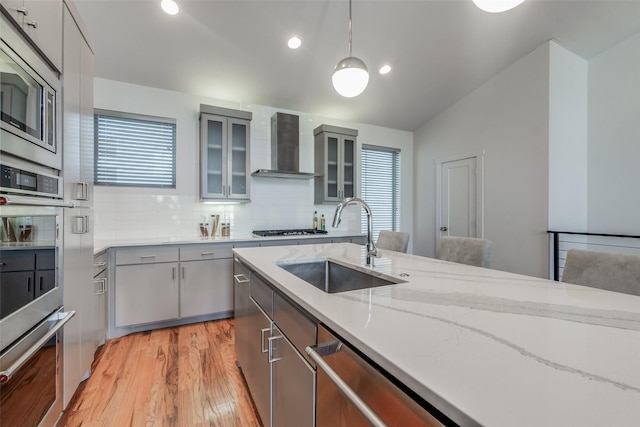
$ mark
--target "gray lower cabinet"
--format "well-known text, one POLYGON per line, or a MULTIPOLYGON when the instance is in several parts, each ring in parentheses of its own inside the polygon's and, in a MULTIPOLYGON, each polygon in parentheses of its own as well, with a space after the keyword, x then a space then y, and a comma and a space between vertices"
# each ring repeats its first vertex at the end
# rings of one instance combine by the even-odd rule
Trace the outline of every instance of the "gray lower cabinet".
POLYGON ((316 325, 306 316, 282 297, 260 276, 252 272, 236 258, 234 262, 236 349, 239 364, 260 417, 264 425, 273 427, 288 426, 315 426, 315 370, 301 353, 300 345, 316 345, 316 325), (272 319, 283 318, 283 324, 279 327, 272 319))
POLYGON ((212 260, 180 262, 180 317, 189 317, 205 315, 213 313, 228 311, 232 309, 233 293, 232 287, 227 285, 228 279, 232 274, 232 263, 230 259, 214 259, 212 260), (221 280, 217 278, 226 278, 221 280))
POLYGON ((271 342, 272 396, 272 426, 315 426, 314 414, 316 379, 316 372, 278 328, 274 326, 271 342))
POLYGON ((177 261, 168 263, 154 263, 118 266, 116 269, 115 286, 115 326, 118 327, 163 321, 178 318, 179 314, 179 285, 177 273, 179 265, 177 261))
POLYGON ((187 323, 181 319, 195 318, 202 320, 227 316, 233 311, 233 288, 231 281, 233 267, 232 256, 232 244, 194 244, 119 248, 115 250, 114 286, 114 295, 110 297, 114 307, 111 313, 114 317, 109 336, 114 337, 140 330, 152 329, 156 327, 170 326, 165 322, 187 323))

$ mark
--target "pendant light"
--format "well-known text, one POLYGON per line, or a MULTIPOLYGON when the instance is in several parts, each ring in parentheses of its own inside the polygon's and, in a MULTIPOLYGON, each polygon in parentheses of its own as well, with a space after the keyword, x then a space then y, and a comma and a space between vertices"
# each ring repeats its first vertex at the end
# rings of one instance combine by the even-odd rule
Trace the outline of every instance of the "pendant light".
POLYGON ((497 13, 506 11, 516 7, 525 0, 473 0, 474 4, 481 9, 487 12, 493 13, 497 13))
POLYGON ((332 82, 335 89, 342 96, 351 98, 357 96, 362 93, 367 86, 369 79, 368 69, 363 61, 358 58, 352 56, 352 13, 351 0, 349 0, 349 56, 341 60, 336 66, 332 78, 332 82))

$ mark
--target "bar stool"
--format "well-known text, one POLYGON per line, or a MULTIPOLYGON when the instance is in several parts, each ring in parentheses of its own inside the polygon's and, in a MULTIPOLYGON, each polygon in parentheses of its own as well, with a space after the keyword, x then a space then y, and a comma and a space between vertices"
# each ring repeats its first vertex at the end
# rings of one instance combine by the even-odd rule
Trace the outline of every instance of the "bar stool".
POLYGON ((436 258, 444 260, 481 267, 490 268, 491 256, 492 242, 484 239, 462 237, 446 236, 441 238, 436 254, 436 258))
POLYGON ((562 278, 562 282, 581 285, 623 293, 640 296, 640 255, 626 254, 570 249, 567 254, 562 278))
POLYGON ((398 252, 407 253, 408 245, 410 237, 409 233, 403 232, 398 232, 386 230, 382 230, 379 234, 376 244, 377 249, 384 249, 398 252))

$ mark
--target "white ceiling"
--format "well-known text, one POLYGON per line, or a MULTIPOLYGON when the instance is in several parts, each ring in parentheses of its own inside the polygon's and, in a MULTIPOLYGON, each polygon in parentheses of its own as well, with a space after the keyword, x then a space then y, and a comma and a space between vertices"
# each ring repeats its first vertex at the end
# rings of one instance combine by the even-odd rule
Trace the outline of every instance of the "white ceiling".
POLYGON ((259 104, 346 120, 412 131, 486 81, 492 76, 551 38, 587 60, 640 30, 640 1, 529 0, 511 11, 500 14, 490 14, 477 9, 471 0, 353 1, 353 53, 367 64, 371 76, 368 89, 356 99, 341 98, 331 87, 331 74, 336 63, 348 54, 348 1, 342 0, 248 1, 178 0, 182 10, 175 16, 166 15, 160 8, 160 0, 74 0, 95 42, 95 73, 98 77, 251 104, 259 104), (287 48, 286 41, 294 33, 303 39, 303 46, 295 51, 287 48), (376 71, 387 61, 394 68, 388 76, 381 76, 376 71))

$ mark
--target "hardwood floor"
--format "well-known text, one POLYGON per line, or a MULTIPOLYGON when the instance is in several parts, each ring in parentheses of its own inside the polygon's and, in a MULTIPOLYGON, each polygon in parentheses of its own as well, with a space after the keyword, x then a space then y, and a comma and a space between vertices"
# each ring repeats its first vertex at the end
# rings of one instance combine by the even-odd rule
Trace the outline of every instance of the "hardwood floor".
POLYGON ((184 427, 201 426, 260 426, 240 370, 236 366, 236 357, 234 347, 234 322, 232 318, 139 333, 108 341, 99 352, 91 377, 83 383, 57 426, 81 427, 106 426, 112 427, 137 426, 153 427, 168 426, 184 427))

